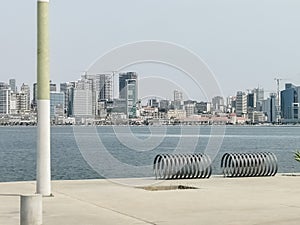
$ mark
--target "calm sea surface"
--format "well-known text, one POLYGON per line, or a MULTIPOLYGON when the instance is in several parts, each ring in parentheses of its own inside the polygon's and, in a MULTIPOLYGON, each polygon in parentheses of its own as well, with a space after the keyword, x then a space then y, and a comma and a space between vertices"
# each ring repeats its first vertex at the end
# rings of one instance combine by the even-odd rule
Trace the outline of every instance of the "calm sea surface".
MULTIPOLYGON (((213 157, 213 174, 221 174, 220 165, 220 158, 226 152, 256 152, 267 151, 272 152, 278 157, 279 172, 300 172, 300 164, 293 159, 293 152, 300 149, 300 127, 296 126, 227 126, 223 137, 223 130, 217 127, 201 126, 202 127, 190 126, 182 127, 178 126, 160 127, 122 127, 105 126, 101 127, 51 127, 51 149, 52 179, 85 179, 109 177, 138 177, 153 176, 151 168, 155 155, 159 153, 200 152, 206 152, 213 157)), ((0 127, 0 182, 13 181, 34 180, 36 167, 36 141, 37 131, 36 127, 0 127)))

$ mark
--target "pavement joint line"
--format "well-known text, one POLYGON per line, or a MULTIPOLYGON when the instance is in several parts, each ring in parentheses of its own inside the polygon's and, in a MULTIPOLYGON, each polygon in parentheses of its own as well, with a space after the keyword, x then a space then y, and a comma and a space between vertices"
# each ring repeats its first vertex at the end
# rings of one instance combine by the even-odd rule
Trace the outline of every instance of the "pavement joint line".
POLYGON ((138 222, 143 222, 147 224, 156 225, 157 225, 156 223, 140 218, 123 212, 110 208, 90 202, 80 198, 70 195, 67 194, 63 192, 58 191, 54 191, 69 198, 73 199, 89 204, 103 209, 106 210, 117 213, 118 214, 134 219, 140 221, 138 222))

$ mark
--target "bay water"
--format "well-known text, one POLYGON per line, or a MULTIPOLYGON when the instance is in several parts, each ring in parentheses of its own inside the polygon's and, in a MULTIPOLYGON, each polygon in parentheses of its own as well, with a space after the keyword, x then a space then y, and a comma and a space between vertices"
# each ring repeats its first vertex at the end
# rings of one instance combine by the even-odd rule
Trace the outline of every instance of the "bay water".
MULTIPOLYGON (((205 152, 213 158, 213 174, 221 174, 220 163, 222 155, 226 152, 273 152, 278 160, 279 172, 284 173, 300 172, 300 163, 294 160, 293 155, 296 150, 300 150, 300 126, 229 126, 223 127, 213 126, 165 126, 159 127, 137 126, 110 126, 88 127, 56 126, 51 128, 51 166, 52 180, 109 178, 116 177, 124 178, 153 176, 152 166, 154 157, 161 153, 190 153, 205 152), (103 156, 93 158, 93 153, 91 149, 102 152, 103 156)), ((0 127, 0 182, 35 180, 36 170, 36 149, 37 127, 13 127, 0 127)))

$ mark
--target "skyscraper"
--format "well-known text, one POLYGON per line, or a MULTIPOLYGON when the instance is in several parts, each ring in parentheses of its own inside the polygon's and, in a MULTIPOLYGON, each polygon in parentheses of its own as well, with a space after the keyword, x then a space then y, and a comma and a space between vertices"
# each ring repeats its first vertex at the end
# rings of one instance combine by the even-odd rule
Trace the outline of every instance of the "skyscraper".
POLYGON ((263 100, 262 105, 262 109, 265 114, 266 114, 267 118, 267 122, 272 123, 276 123, 277 118, 276 117, 277 113, 276 106, 277 104, 276 93, 271 93, 269 98, 265 100, 263 100))
POLYGON ((256 107, 255 105, 256 111, 260 111, 262 110, 261 106, 262 108, 262 103, 264 99, 264 89, 257 87, 259 88, 255 88, 253 91, 254 94, 255 92, 256 98, 256 107))
POLYGON ((16 93, 17 91, 16 83, 16 79, 12 78, 13 79, 9 79, 9 85, 11 89, 12 92, 16 93))
POLYGON ((59 116, 63 117, 65 115, 64 110, 65 102, 65 97, 63 92, 50 92, 50 117, 52 122, 54 122, 54 119, 59 116))
POLYGON ((111 101, 113 98, 113 75, 111 74, 99 74, 100 82, 100 86, 99 101, 111 101))
POLYGON ((92 81, 87 79, 82 79, 75 83, 73 98, 73 107, 72 111, 73 113, 72 115, 76 117, 80 120, 80 118, 85 118, 92 117, 95 115, 93 111, 93 92, 92 87, 93 89, 92 81))
POLYGON ((5 82, 0 82, 0 114, 10 114, 10 106, 11 90, 8 84, 4 83, 5 82))
POLYGON ((246 114, 247 112, 247 94, 241 91, 239 91, 237 92, 236 101, 236 112, 237 116, 241 116, 246 114))
POLYGON ((248 92, 247 99, 247 108, 248 112, 251 112, 256 110, 257 103, 256 102, 257 98, 256 96, 256 92, 250 92, 249 94, 248 92))
POLYGON ((28 85, 24 83, 23 83, 20 90, 21 93, 24 93, 25 97, 25 100, 26 104, 25 102, 26 108, 26 110, 30 110, 31 106, 30 108, 30 89, 29 85, 28 85))
POLYGON ((296 86, 290 83, 286 83, 285 86, 285 90, 281 91, 281 115, 283 119, 284 122, 299 122, 300 120, 300 86, 296 86))
POLYGON ((65 98, 64 103, 64 112, 68 117, 72 115, 73 113, 72 111, 73 107, 73 103, 75 82, 65 82, 60 84, 60 92, 64 93, 65 98))
POLYGON ((136 72, 128 72, 124 73, 120 73, 119 76, 119 98, 122 99, 126 99, 126 85, 127 85, 126 81, 129 80, 137 80, 138 75, 137 74, 136 72))
POLYGON ((132 118, 136 117, 136 113, 137 111, 136 107, 138 102, 138 88, 137 79, 127 79, 126 81, 125 90, 126 106, 126 110, 127 118, 132 118))

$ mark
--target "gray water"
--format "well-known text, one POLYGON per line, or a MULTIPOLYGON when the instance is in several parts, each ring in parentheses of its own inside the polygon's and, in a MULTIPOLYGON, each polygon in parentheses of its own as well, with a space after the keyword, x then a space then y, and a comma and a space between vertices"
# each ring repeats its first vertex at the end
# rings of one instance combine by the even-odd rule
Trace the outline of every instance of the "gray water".
MULTIPOLYGON (((189 151, 196 152, 207 152, 212 155, 215 150, 217 154, 213 161, 213 174, 221 174, 220 165, 220 159, 225 152, 273 152, 278 158, 279 172, 300 172, 300 164, 293 159, 293 154, 296 149, 300 150, 300 127, 296 126, 271 126, 267 127, 261 126, 227 126, 222 140, 222 133, 212 133, 211 126, 203 126, 199 127, 191 126, 182 127, 178 126, 159 127, 154 129, 159 132, 151 132, 149 127, 145 126, 137 127, 130 127, 131 133, 120 131, 120 127, 104 126, 96 128, 96 139, 91 132, 91 128, 82 128, 81 134, 76 128, 74 136, 74 127, 51 127, 51 149, 52 179, 60 180, 63 179, 86 179, 110 177, 141 177, 154 176, 151 168, 155 155, 160 153, 185 152, 189 151), (97 150, 108 154, 121 165, 129 165, 134 170, 128 170, 124 167, 118 165, 114 165, 111 161, 95 157, 94 161, 87 162, 81 153, 90 149, 97 150), (222 141, 220 148, 216 149, 206 149, 209 141, 215 141, 214 137, 222 141), (99 168, 96 168, 97 172, 88 164, 94 165, 106 165, 99 168), (86 144, 77 143, 76 140, 86 140, 86 144), (99 148, 99 142, 104 146, 105 150, 99 148), (138 142, 143 144, 144 141, 146 145, 140 148, 138 142), (87 135, 84 129, 88 129, 87 135), (82 134, 87 136, 80 138, 82 134), (84 149, 86 145, 88 149, 84 149)), ((0 182, 13 181, 34 180, 36 167, 36 140, 37 132, 36 127, 0 127, 0 182)))

